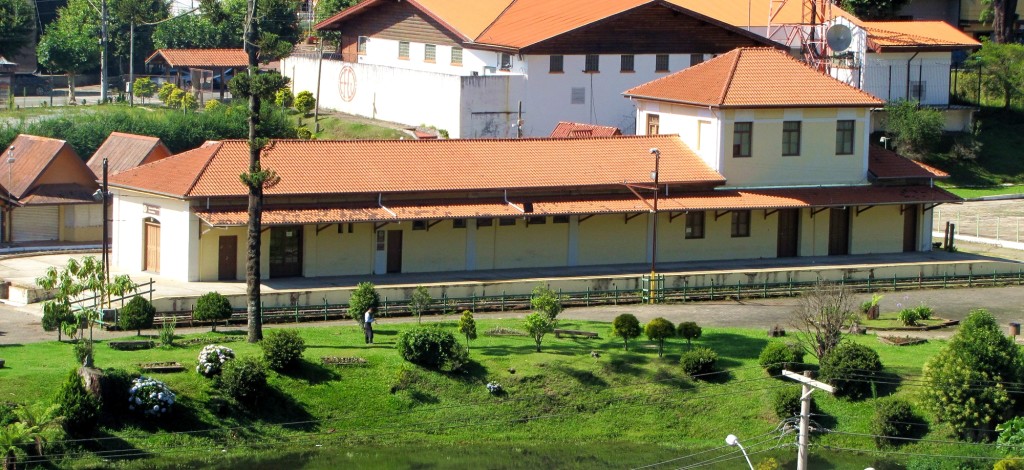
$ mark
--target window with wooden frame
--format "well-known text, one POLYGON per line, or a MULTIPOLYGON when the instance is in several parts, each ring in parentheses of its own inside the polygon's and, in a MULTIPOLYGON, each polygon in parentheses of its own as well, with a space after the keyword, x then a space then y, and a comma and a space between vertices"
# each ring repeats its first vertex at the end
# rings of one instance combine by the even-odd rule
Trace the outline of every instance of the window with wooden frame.
POLYGON ((800 156, 801 138, 801 121, 784 121, 783 124, 782 147, 782 156, 800 156))
POLYGON ((432 44, 425 44, 424 53, 424 62, 429 63, 436 63, 436 45, 432 44))
POLYGON ((461 66, 463 63, 463 49, 457 46, 453 46, 451 50, 451 65, 456 66, 461 66))
POLYGON ((668 54, 657 54, 655 57, 655 72, 663 73, 664 72, 669 72, 670 68, 670 58, 668 54))
POLYGON ((705 211, 697 211, 695 212, 690 212, 686 214, 685 233, 685 239, 703 239, 705 235, 705 211))
POLYGON ((737 210, 731 212, 731 236, 735 238, 738 237, 750 237, 750 232, 751 210, 737 210))
POLYGON ((368 38, 365 36, 359 36, 357 40, 357 51, 358 55, 365 55, 367 52, 367 48, 368 38))
POLYGON ((584 73, 599 73, 599 55, 595 54, 587 54, 585 57, 585 62, 584 73))
POLYGON ((855 120, 837 120, 836 143, 836 155, 848 155, 853 154, 854 150, 855 120))
POLYGON ((564 73, 564 55, 551 55, 549 58, 549 73, 564 73))
POLYGON ((654 114, 648 113, 646 116, 646 127, 647 131, 646 135, 658 135, 660 128, 660 117, 658 114, 654 114))
POLYGON ((506 71, 510 71, 512 68, 512 58, 511 54, 505 53, 499 53, 499 70, 506 71))
POLYGON ((620 56, 620 73, 631 73, 635 71, 635 67, 634 63, 635 59, 634 55, 630 54, 624 54, 620 56))
POLYGON ((705 60, 703 54, 690 54, 690 66, 693 66, 701 63, 705 60))
POLYGON ((400 41, 399 44, 398 58, 402 60, 409 60, 410 45, 409 41, 400 41))
POLYGON ((751 157, 752 135, 752 122, 734 122, 733 148, 732 157, 751 157))

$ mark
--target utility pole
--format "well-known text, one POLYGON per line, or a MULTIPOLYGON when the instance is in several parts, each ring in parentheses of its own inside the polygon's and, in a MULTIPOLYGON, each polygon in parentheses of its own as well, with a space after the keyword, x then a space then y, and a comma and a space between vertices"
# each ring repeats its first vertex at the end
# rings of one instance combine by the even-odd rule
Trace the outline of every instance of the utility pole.
POLYGON ((134 106, 133 92, 134 82, 134 31, 135 21, 133 18, 130 24, 130 41, 129 64, 129 79, 125 89, 128 93, 129 103, 130 106, 134 106))
POLYGON ((101 37, 100 39, 102 47, 101 56, 101 80, 100 103, 104 105, 107 101, 108 77, 108 15, 107 0, 101 0, 101 37))
POLYGON ((808 457, 809 433, 810 405, 811 393, 816 389, 822 390, 831 393, 835 392, 834 387, 810 378, 810 371, 805 371, 803 376, 787 370, 783 370, 782 374, 786 377, 802 383, 801 406, 798 447, 798 455, 797 470, 807 470, 808 457))

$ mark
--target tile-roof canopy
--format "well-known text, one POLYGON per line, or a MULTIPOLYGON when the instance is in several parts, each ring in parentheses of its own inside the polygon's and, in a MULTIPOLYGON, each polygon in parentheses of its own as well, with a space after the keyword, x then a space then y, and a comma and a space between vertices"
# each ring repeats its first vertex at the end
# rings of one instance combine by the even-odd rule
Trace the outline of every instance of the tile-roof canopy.
MULTIPOLYGON (((313 195, 399 193, 517 189, 558 189, 576 187, 618 187, 622 182, 649 183, 654 161, 649 149, 660 149, 660 181, 665 184, 710 186, 724 184, 724 177, 709 167, 675 135, 565 139, 467 139, 359 141, 274 140, 265 148, 261 161, 265 168, 275 171, 281 180, 264 191, 268 195, 313 195)), ((185 198, 194 197, 235 197, 247 195, 247 190, 238 177, 248 165, 248 144, 244 141, 230 140, 216 143, 117 174, 110 178, 110 185, 185 198)))
MULTIPOLYGON (((853 187, 828 187, 749 190, 719 190, 678 193, 659 199, 659 212, 680 212, 692 210, 751 210, 869 205, 885 205, 927 203, 957 203, 963 200, 941 188, 925 186, 886 187, 882 186, 857 186, 853 187)), ((368 207, 264 208, 262 221, 264 225, 398 221, 432 219, 490 217, 524 217, 523 213, 501 201, 438 204, 398 205, 387 204, 387 210, 376 206, 368 207)), ((609 214, 649 212, 650 208, 636 197, 628 195, 623 197, 586 198, 567 198, 533 201, 531 216, 560 215, 609 214)), ((244 208, 215 209, 195 209, 195 213, 211 226, 239 226, 248 224, 248 214, 244 208)))
POLYGON ((248 57, 243 49, 158 49, 146 59, 146 63, 157 62, 163 62, 172 67, 218 68, 228 68, 235 67, 244 68, 248 66, 248 57))
POLYGON ((150 153, 163 145, 160 138, 119 132, 112 132, 89 160, 87 164, 98 178, 102 178, 102 163, 104 157, 108 159, 108 176, 140 165, 150 153))
POLYGON ((915 179, 948 178, 950 174, 921 162, 915 161, 902 156, 893 151, 872 144, 869 148, 869 173, 877 179, 915 179))
POLYGON ((621 131, 617 128, 612 126, 604 126, 591 124, 561 121, 556 126, 549 137, 554 138, 585 137, 608 137, 621 135, 621 131))
POLYGON ((879 52, 928 50, 933 51, 941 51, 961 49, 977 49, 981 47, 981 43, 944 21, 864 21, 860 23, 868 35, 868 44, 871 49, 879 52))
POLYGON ((725 108, 832 107, 878 107, 884 105, 884 101, 817 71, 784 52, 771 48, 738 48, 711 60, 627 90, 624 95, 628 97, 693 105, 725 108))

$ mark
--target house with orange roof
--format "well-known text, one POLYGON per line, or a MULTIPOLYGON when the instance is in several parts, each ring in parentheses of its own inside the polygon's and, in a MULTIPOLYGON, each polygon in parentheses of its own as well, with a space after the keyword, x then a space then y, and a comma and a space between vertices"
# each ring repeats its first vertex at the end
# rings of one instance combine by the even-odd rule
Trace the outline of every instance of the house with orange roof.
POLYGON ((3 153, 0 163, 0 175, 8 199, 11 203, 4 214, 3 242, 15 244, 27 242, 59 241, 76 242, 100 241, 102 237, 102 205, 93 198, 93 194, 98 188, 94 174, 73 149, 64 140, 28 135, 19 135, 3 153))
MULTIPOLYGON (((676 134, 710 167, 724 176, 727 182, 719 190, 752 191, 817 191, 825 200, 840 201, 852 194, 876 194, 875 204, 835 204, 829 207, 775 208, 768 210, 715 211, 715 220, 728 214, 733 223, 732 237, 749 237, 758 232, 757 240, 777 238, 777 256, 795 256, 930 250, 933 201, 906 196, 917 191, 934 192, 933 180, 949 176, 936 169, 870 145, 871 110, 884 104, 881 99, 823 74, 780 50, 765 48, 738 49, 691 68, 633 88, 623 94, 637 103, 637 128, 647 135, 676 134), (764 80, 764 70, 772 70, 773 80, 764 80)), ((694 215, 693 231, 703 231, 708 215, 694 215)), ((771 246, 763 246, 763 257, 771 246)))
POLYGON ((679 0, 566 0, 555 2, 544 0, 366 0, 316 25, 319 31, 341 33, 340 48, 325 56, 322 65, 313 55, 295 54, 281 62, 282 73, 293 79, 295 90, 319 91, 321 105, 335 110, 412 125, 426 124, 446 131, 454 138, 546 136, 561 120, 615 127, 632 134, 633 107, 618 95, 622 90, 679 70, 738 47, 776 45, 764 37, 696 11, 679 0))
POLYGON ((248 58, 246 52, 242 49, 185 49, 159 49, 153 52, 145 61, 147 68, 151 71, 161 72, 164 76, 162 81, 173 83, 182 88, 201 88, 205 90, 218 90, 222 100, 230 78, 226 74, 230 69, 243 70, 248 67, 248 58), (172 70, 174 74, 172 79, 172 70))

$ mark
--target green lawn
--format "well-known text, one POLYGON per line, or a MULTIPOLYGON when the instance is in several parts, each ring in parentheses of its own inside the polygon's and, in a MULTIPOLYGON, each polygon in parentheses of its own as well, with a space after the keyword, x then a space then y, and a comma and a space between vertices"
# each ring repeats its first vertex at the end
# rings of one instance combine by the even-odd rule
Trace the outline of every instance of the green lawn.
MULTIPOLYGON (((270 373, 271 388, 255 412, 237 408, 219 392, 214 383, 193 371, 200 345, 130 352, 114 351, 101 342, 96 345, 96 366, 136 370, 139 362, 178 361, 189 367, 185 372, 159 375, 180 397, 172 417, 160 422, 122 416, 106 417, 101 433, 111 438, 86 445, 91 451, 170 449, 178 463, 192 459, 208 462, 221 457, 207 450, 275 442, 275 451, 315 439, 355 446, 459 446, 463 445, 500 446, 509 442, 572 446, 606 442, 682 450, 718 447, 725 435, 758 436, 773 430, 780 421, 769 408, 773 389, 797 386, 789 381, 768 377, 757 365, 757 355, 769 340, 762 331, 739 329, 706 329, 696 344, 717 350, 721 372, 698 381, 685 377, 677 363, 686 346, 684 340, 668 340, 664 359, 658 357, 654 343, 638 339, 624 352, 621 340, 609 337, 609 323, 564 320, 559 327, 600 332, 600 340, 546 338, 541 352, 535 352, 532 338, 513 336, 489 336, 482 333, 496 326, 522 328, 516 320, 479 320, 480 338, 472 342, 470 365, 463 372, 447 374, 430 371, 405 363, 394 350, 397 333, 415 324, 378 325, 377 344, 367 348, 355 326, 300 329, 309 346, 302 369, 287 375, 270 373), (331 368, 320 366, 321 356, 363 357, 369 365, 331 368), (508 394, 492 397, 484 385, 499 382, 508 394), (183 433, 207 428, 215 431, 183 433)), ((49 398, 70 369, 75 368, 71 344, 51 342, 38 344, 0 346, 0 354, 8 363, 0 372, 0 398, 21 404, 49 398)), ((876 349, 899 387, 880 385, 879 393, 914 398, 918 389, 916 379, 925 360, 940 351, 942 341, 907 347, 883 346, 870 335, 851 338, 876 349)), ((869 433, 873 400, 851 402, 816 393, 820 416, 815 418, 823 427, 849 433, 869 433)), ((979 452, 975 446, 916 442, 903 448, 903 452, 962 454, 979 452)), ((870 437, 829 434, 816 439, 819 444, 858 449, 875 449, 870 437)), ((938 440, 952 439, 945 425, 932 425, 926 437, 938 440)), ((244 342, 230 342, 238 355, 259 354, 258 347, 244 342)), ((76 461, 79 466, 104 465, 97 456, 76 461)), ((441 325, 454 329, 455 319, 441 325)))
MULTIPOLYGON (((873 320, 867 319, 860 319, 860 325, 870 328, 898 328, 906 326, 897 318, 897 313, 886 313, 880 314, 878 319, 873 320)), ((931 318, 927 320, 918 320, 917 322, 918 326, 932 326, 942 324, 948 320, 936 318, 931 318)))
POLYGON ((989 196, 1020 194, 1024 193, 1024 185, 1002 185, 991 187, 968 187, 964 188, 948 186, 943 188, 962 198, 967 199, 971 199, 989 196))
POLYGON ((948 139, 941 145, 942 149, 930 156, 926 161, 950 173, 951 177, 948 183, 958 186, 989 187, 1001 190, 1001 184, 1008 183, 1019 184, 1024 183, 1024 160, 1019 157, 1024 144, 1024 109, 1014 108, 1007 110, 994 107, 984 107, 974 116, 981 124, 980 142, 981 148, 974 160, 955 159, 948 150, 953 143, 948 139))
MULTIPOLYGON (((387 127, 370 124, 337 116, 320 116, 320 123, 321 131, 315 138, 326 140, 376 140, 409 138, 409 135, 401 131, 387 127)), ((302 119, 303 125, 311 129, 314 127, 312 117, 302 119)))

